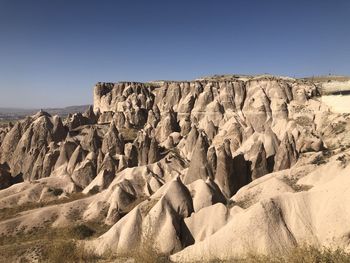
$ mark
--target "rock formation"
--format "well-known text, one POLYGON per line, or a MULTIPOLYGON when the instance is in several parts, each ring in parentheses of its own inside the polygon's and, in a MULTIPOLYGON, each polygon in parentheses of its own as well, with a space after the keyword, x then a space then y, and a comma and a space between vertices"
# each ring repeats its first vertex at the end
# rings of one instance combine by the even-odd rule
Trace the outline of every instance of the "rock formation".
POLYGON ((21 224, 26 233, 42 227, 63 227, 80 222, 96 222, 111 227, 103 234, 80 243, 99 255, 109 251, 120 254, 132 249, 140 249, 147 242, 159 252, 178 262, 202 261, 218 259, 227 260, 233 256, 244 254, 246 246, 264 253, 278 252, 303 243, 331 246, 331 241, 344 249, 349 249, 349 226, 347 218, 350 214, 349 197, 350 182, 347 176, 349 172, 350 118, 347 114, 335 114, 320 100, 317 84, 307 80, 269 76, 243 77, 236 76, 229 78, 205 78, 186 82, 164 81, 145 83, 130 82, 112 83, 97 83, 94 89, 94 105, 83 114, 78 113, 63 119, 43 111, 0 129, 0 209, 29 204, 42 204, 36 209, 17 214, 0 221, 0 235, 16 236, 14 225, 21 224), (70 200, 70 196, 78 195, 82 198, 70 200), (45 207, 52 202, 61 203, 45 207))

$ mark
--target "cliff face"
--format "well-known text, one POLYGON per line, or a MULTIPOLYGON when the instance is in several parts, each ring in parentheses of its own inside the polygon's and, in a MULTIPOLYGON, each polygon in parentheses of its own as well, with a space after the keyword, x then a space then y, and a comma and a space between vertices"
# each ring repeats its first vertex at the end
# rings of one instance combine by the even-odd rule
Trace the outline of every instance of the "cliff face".
MULTIPOLYGON (((248 78, 204 79, 186 82, 116 83, 98 83, 94 88, 94 106, 83 113, 73 114, 64 119, 41 112, 0 130, 0 184, 0 188, 8 188, 0 191, 0 208, 21 204, 62 200, 73 193, 82 192, 85 198, 45 210, 39 209, 22 217, 27 231, 42 226, 50 218, 52 226, 63 226, 77 221, 95 221, 113 226, 108 232, 96 239, 86 242, 86 246, 100 254, 112 249, 117 253, 143 246, 143 232, 150 232, 154 244, 161 253, 174 254, 173 260, 185 261, 193 257, 197 260, 217 258, 217 250, 214 245, 223 240, 228 244, 236 244, 232 255, 243 252, 244 246, 238 240, 243 235, 257 251, 270 252, 295 245, 308 238, 315 243, 328 245, 327 240, 338 238, 341 245, 349 241, 340 237, 348 226, 337 227, 336 231, 320 234, 297 230, 301 227, 318 229, 314 222, 325 222, 332 210, 317 217, 314 213, 309 218, 305 212, 299 219, 293 218, 293 211, 308 209, 313 213, 318 209, 313 193, 308 187, 314 186, 321 193, 324 186, 314 177, 313 168, 322 175, 335 168, 340 174, 346 173, 348 156, 346 148, 350 143, 350 116, 334 114, 320 100, 316 85, 309 81, 266 76, 248 78), (259 225, 259 239, 252 239, 255 225, 259 225), (304 180, 305 187, 298 185, 297 180, 304 180), (297 193, 304 188, 302 196, 297 193), (338 167, 338 157, 342 166, 338 167), (307 202, 311 207, 304 207, 307 202)), ((18 219, 0 221, 0 233, 12 236, 11 227, 18 219)), ((328 198, 340 198, 335 184, 329 187, 328 198)), ((349 182, 341 176, 336 180, 343 180, 345 187, 349 182)))
MULTIPOLYGON (((307 144, 316 151, 322 149, 322 142, 317 131, 311 132, 312 128, 302 139, 300 127, 298 127, 298 119, 303 113, 298 112, 299 106, 311 105, 308 116, 312 122, 319 107, 323 107, 321 103, 315 100, 308 101, 317 95, 317 89, 314 83, 285 78, 267 77, 258 77, 245 80, 236 79, 220 81, 206 80, 186 82, 138 83, 132 82, 114 83, 98 83, 94 88, 94 111, 101 115, 99 121, 101 123, 115 119, 118 124, 118 128, 133 127, 151 130, 157 141, 166 145, 172 140, 180 141, 178 147, 189 160, 191 153, 183 149, 191 129, 203 130, 210 141, 209 144, 217 148, 226 140, 230 143, 229 147, 232 153, 236 154, 240 152, 245 154, 247 160, 254 159, 250 150, 252 145, 246 142, 250 141, 254 144, 261 142, 266 153, 266 158, 270 158, 269 169, 262 170, 260 176, 273 168, 274 157, 277 153, 280 143, 286 136, 297 142, 298 149, 292 149, 293 155, 307 144)), ((284 168, 288 168, 287 161, 284 168)))
MULTIPOLYGON (((156 109, 162 115, 169 111, 175 111, 178 122, 189 120, 203 126, 208 122, 213 121, 216 126, 222 124, 229 118, 236 114, 240 115, 241 119, 248 118, 248 125, 256 124, 253 120, 256 115, 263 117, 255 126, 255 130, 259 130, 263 129, 262 125, 268 120, 279 119, 286 119, 288 115, 287 105, 292 101, 299 103, 304 103, 310 98, 316 95, 316 86, 309 82, 302 82, 290 79, 283 79, 271 77, 263 77, 259 78, 253 78, 246 81, 239 80, 223 81, 211 81, 207 80, 187 82, 137 83, 133 82, 113 83, 98 83, 94 88, 94 111, 102 113, 109 112, 123 114, 125 119, 131 124, 140 125, 132 121, 139 112, 148 113, 156 109)), ((146 115, 143 119, 147 119, 146 115)))

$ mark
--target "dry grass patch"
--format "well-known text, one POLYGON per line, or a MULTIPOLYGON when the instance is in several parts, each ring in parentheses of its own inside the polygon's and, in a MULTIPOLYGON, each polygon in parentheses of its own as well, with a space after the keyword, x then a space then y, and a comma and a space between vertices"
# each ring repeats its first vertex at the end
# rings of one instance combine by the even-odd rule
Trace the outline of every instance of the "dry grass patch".
POLYGON ((35 259, 37 259, 41 262, 96 262, 104 257, 99 257, 93 253, 85 249, 77 240, 85 240, 95 238, 106 232, 111 227, 97 222, 87 222, 63 228, 57 228, 45 227, 26 232, 20 232, 14 236, 0 236, 0 263, 5 261, 10 262, 16 261, 23 262, 31 262, 35 259))
POLYGON ((140 246, 132 250, 117 256, 118 257, 115 257, 120 259, 125 258, 130 259, 130 262, 139 263, 170 263, 169 255, 166 255, 160 252, 158 248, 156 246, 156 241, 154 237, 155 232, 151 230, 153 229, 147 228, 149 229, 144 230, 142 234, 141 241, 142 239, 140 246))
POLYGON ((48 262, 52 263, 71 262, 97 262, 103 258, 85 249, 83 245, 79 244, 73 240, 56 240, 49 245, 48 245, 43 248, 42 256, 42 260, 48 262))
POLYGON ((308 128, 312 127, 313 123, 313 120, 306 116, 298 116, 295 120, 295 122, 299 125, 303 127, 310 127, 308 128))
POLYGON ((80 192, 78 193, 74 193, 70 194, 67 198, 62 198, 54 200, 47 202, 32 202, 20 205, 0 209, 0 221, 12 218, 16 216, 20 213, 26 211, 35 209, 52 205, 62 204, 71 202, 80 199, 88 197, 89 196, 80 192))
POLYGON ((321 248, 321 249, 311 246, 300 246, 302 247, 297 247, 289 251, 283 255, 257 255, 251 254, 246 257, 242 262, 263 263, 345 263, 350 262, 350 254, 341 249, 333 250, 326 248, 321 248))
POLYGON ((252 252, 247 253, 245 256, 239 257, 235 257, 227 260, 215 259, 209 260, 203 262, 214 263, 254 263, 350 263, 350 254, 341 249, 332 250, 328 248, 317 248, 317 247, 305 245, 291 249, 283 254, 276 253, 267 255, 259 254, 252 252))
POLYGON ((0 246, 3 246, 7 244, 17 244, 29 242, 39 240, 45 240, 50 241, 54 240, 67 239, 83 240, 92 238, 97 237, 109 230, 110 226, 101 223, 95 222, 86 222, 74 225, 60 228, 54 228, 47 225, 39 228, 34 228, 29 231, 20 231, 15 235, 0 235, 0 246))

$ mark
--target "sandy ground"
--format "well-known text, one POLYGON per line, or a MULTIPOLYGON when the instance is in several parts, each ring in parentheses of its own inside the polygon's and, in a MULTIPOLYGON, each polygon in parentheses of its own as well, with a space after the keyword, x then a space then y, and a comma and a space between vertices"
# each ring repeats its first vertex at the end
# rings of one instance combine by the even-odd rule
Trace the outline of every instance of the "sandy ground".
POLYGON ((322 96, 321 101, 328 105, 331 109, 333 111, 337 113, 350 113, 350 95, 343 95, 345 96, 337 95, 331 95, 327 96, 322 96))

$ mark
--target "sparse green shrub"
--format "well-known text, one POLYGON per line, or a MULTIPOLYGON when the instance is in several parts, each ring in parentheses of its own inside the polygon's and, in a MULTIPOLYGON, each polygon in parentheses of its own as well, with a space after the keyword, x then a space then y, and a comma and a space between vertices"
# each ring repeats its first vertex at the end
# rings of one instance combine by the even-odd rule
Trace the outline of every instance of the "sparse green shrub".
POLYGON ((332 126, 333 130, 336 135, 340 134, 346 131, 346 122, 337 122, 339 123, 334 123, 332 126))
POLYGON ((291 177, 285 176, 281 178, 283 179, 282 180, 296 192, 307 191, 312 188, 312 186, 306 185, 301 185, 296 182, 300 179, 296 177, 291 177))
POLYGON ((349 159, 345 157, 347 156, 344 154, 338 157, 337 158, 336 160, 340 162, 342 167, 344 167, 344 169, 347 165, 349 161, 349 159))
POLYGON ((325 164, 326 162, 323 155, 317 155, 315 159, 311 161, 313 162, 310 163, 318 165, 325 164))
POLYGON ((53 193, 53 195, 58 196, 60 196, 63 192, 63 190, 59 188, 50 188, 48 191, 53 193))
POLYGON ((71 230, 71 235, 77 239, 85 239, 90 237, 94 235, 95 231, 91 228, 88 226, 84 224, 78 224, 80 225, 73 226, 71 230))

